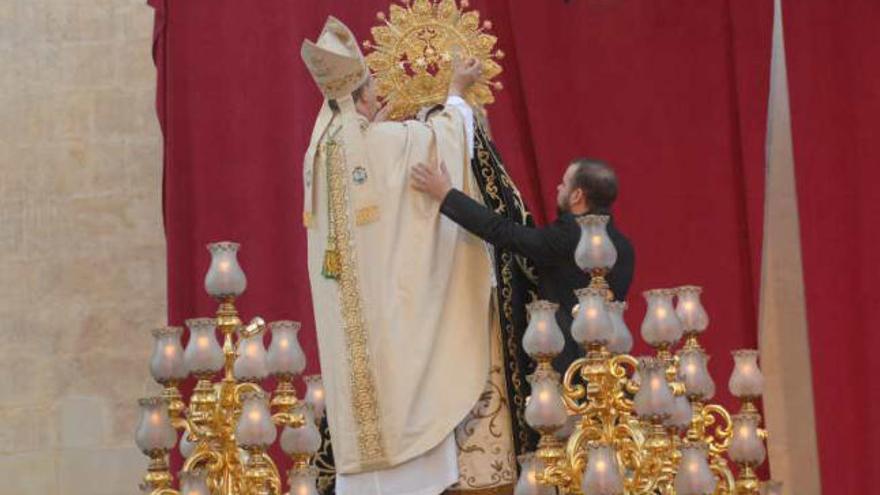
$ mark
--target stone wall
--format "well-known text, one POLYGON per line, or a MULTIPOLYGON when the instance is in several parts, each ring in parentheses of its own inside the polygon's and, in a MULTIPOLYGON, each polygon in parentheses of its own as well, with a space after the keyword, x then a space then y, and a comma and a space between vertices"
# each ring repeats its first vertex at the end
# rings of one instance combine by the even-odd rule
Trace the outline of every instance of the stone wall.
POLYGON ((0 4, 0 226, 0 430, 0 492, 27 495, 122 495, 135 493, 145 460, 133 445, 137 398, 154 390, 148 377, 149 329, 165 322, 165 268, 161 213, 161 140, 153 106, 155 74, 150 55, 153 13, 143 0, 3 0, 0 4))

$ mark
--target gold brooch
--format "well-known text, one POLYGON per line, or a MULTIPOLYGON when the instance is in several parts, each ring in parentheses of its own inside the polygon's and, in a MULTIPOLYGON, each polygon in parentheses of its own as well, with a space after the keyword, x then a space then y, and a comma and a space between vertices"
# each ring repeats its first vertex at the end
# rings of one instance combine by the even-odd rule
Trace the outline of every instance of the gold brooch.
POLYGON ((373 42, 365 41, 363 46, 371 52, 365 57, 377 83, 377 91, 391 106, 391 118, 411 117, 422 107, 445 102, 452 73, 452 61, 455 56, 479 59, 483 67, 481 78, 463 95, 472 106, 481 107, 494 101, 492 90, 502 90, 502 83, 492 80, 503 71, 498 61, 504 57, 503 51, 494 49, 498 38, 488 33, 492 26, 490 21, 481 21, 477 10, 463 11, 469 7, 468 0, 403 0, 402 5, 391 4, 388 16, 381 12, 376 17, 385 24, 372 27, 373 42))

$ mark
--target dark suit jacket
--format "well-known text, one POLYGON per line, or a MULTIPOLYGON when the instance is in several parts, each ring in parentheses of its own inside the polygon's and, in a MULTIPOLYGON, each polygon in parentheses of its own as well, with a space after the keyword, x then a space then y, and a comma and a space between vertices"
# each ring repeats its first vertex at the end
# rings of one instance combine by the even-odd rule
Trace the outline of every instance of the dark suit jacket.
MULTIPOLYGON (((563 374, 572 361, 583 354, 571 337, 569 330, 572 322, 571 310, 577 302, 574 291, 589 285, 590 277, 577 266, 574 260, 574 253, 580 237, 580 228, 572 214, 563 212, 553 223, 541 228, 523 226, 504 216, 496 214, 458 190, 452 189, 443 200, 440 208, 443 214, 470 232, 493 245, 527 257, 534 263, 538 273, 539 298, 561 304, 556 316, 566 338, 566 347, 554 362, 554 367, 563 374)), ((608 223, 608 233, 618 253, 617 261, 607 278, 616 300, 625 300, 632 280, 635 260, 633 247, 629 240, 619 232, 613 222, 608 223)))

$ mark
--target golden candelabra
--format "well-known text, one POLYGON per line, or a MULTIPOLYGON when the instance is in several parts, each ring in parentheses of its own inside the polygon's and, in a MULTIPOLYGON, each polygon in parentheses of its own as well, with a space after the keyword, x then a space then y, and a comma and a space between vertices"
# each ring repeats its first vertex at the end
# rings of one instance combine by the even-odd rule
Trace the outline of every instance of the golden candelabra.
POLYGON ((182 327, 167 327, 153 331, 156 339, 151 365, 152 376, 164 387, 161 396, 141 399, 142 414, 136 437, 138 445, 151 460, 141 491, 154 495, 282 495, 282 481, 278 468, 266 451, 278 436, 281 427, 280 444, 294 462, 289 474, 290 493, 294 495, 316 495, 314 468, 309 464, 322 442, 317 423, 323 413, 323 394, 318 381, 310 380, 310 400, 301 401, 296 394, 292 380, 305 369, 305 357, 297 339, 299 323, 288 321, 271 322, 268 326, 273 338, 267 353, 263 343, 267 325, 258 316, 244 326, 233 302, 245 289, 246 279, 237 261, 238 244, 222 242, 209 245, 213 260, 205 280, 206 290, 220 302, 215 318, 188 319, 189 341, 184 351, 180 342, 182 327), (172 488, 173 480, 168 463, 168 454, 178 443, 178 431, 180 435, 179 448, 185 460, 179 479, 180 491, 172 488), (177 387, 186 377, 194 377, 197 381, 187 406, 177 387), (271 375, 278 385, 271 395, 259 384, 271 375), (219 330, 223 347, 215 336, 219 330))
POLYGON ((622 316, 625 304, 612 302, 605 276, 616 261, 616 252, 606 232, 607 217, 591 215, 580 218, 582 233, 575 259, 580 267, 593 275, 590 287, 576 291, 578 299, 571 330, 572 337, 584 348, 585 355, 571 364, 561 378, 550 363, 561 350, 565 341, 554 315, 559 306, 542 300, 529 305, 530 321, 522 344, 538 366, 530 378, 532 393, 526 409, 526 420, 541 435, 536 453, 520 459, 523 468, 516 494, 571 494, 598 495, 640 494, 685 495, 756 495, 760 493, 782 493, 778 483, 760 483, 754 469, 765 461, 767 432, 760 428, 761 417, 755 403, 762 393, 763 378, 757 364, 757 351, 734 351, 735 363, 729 389, 741 401, 741 412, 732 416, 723 406, 709 402, 715 391, 700 336, 708 327, 708 317, 700 301, 701 288, 692 286, 644 292, 649 306, 641 328, 642 337, 655 350, 652 356, 637 358, 629 354, 633 342, 622 316), (684 344, 673 350, 683 338, 684 344))

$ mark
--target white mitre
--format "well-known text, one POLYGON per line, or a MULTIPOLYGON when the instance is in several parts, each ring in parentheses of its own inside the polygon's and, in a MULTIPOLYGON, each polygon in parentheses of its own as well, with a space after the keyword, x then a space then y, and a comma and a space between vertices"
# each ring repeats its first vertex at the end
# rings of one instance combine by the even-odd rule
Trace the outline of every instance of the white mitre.
POLYGON ((344 24, 334 17, 330 16, 325 23, 323 29, 316 42, 304 40, 301 49, 301 56, 317 85, 327 99, 336 100, 349 95, 367 81, 369 72, 363 55, 351 30, 344 24))
POLYGON ((356 171, 367 179, 354 184, 351 192, 357 226, 374 222, 379 214, 378 198, 373 181, 368 178, 373 176, 370 164, 366 160, 360 120, 351 94, 368 80, 370 73, 355 37, 349 28, 335 17, 329 16, 316 42, 304 39, 301 49, 301 56, 315 82, 325 97, 325 102, 317 117, 307 153, 303 171, 305 184, 303 218, 307 228, 313 224, 314 199, 313 180, 315 150, 334 116, 327 101, 334 100, 339 111, 343 132, 346 166, 350 172, 356 171))

